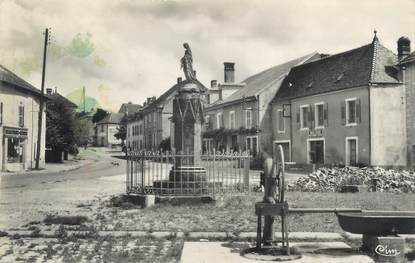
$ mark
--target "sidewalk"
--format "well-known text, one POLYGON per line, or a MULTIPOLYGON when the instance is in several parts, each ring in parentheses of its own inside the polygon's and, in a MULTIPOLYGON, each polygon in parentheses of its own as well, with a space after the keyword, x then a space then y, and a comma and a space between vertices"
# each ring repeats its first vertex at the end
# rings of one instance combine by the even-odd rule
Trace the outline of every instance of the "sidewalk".
POLYGON ((87 165, 91 164, 95 162, 95 160, 88 159, 86 160, 69 160, 65 161, 62 163, 46 163, 46 165, 45 169, 37 170, 31 170, 12 172, 4 172, 3 175, 8 175, 29 174, 40 174, 53 173, 57 173, 71 171, 75 170, 87 165))

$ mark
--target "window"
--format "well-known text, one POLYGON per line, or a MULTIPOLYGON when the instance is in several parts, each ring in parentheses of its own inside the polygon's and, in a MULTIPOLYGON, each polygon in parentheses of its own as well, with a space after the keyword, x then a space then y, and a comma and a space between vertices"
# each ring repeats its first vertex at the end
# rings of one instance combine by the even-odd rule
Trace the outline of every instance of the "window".
POLYGON ((0 106, 0 124, 4 123, 3 122, 3 104, 1 101, 0 106))
POLYGON ((277 113, 278 115, 278 132, 280 133, 284 133, 285 131, 285 126, 283 113, 283 109, 278 109, 277 113))
POLYGON ((349 99, 351 100, 346 100, 346 124, 356 124, 356 99, 349 99))
POLYGON ((7 162, 10 163, 22 163, 23 161, 23 150, 24 140, 17 138, 16 138, 10 137, 12 138, 7 138, 7 162))
POLYGON ((20 127, 24 127, 24 106, 19 106, 19 117, 18 115, 19 121, 19 125, 20 127))
POLYGON ((229 114, 229 128, 231 129, 235 129, 235 113, 234 111, 230 111, 229 114))
POLYGON ((324 103, 316 103, 315 106, 315 124, 316 128, 324 128, 324 103))
POLYGON ((104 132, 104 125, 101 125, 101 132, 104 132))
POLYGON ((245 113, 246 114, 245 117, 245 124, 247 129, 253 128, 252 127, 252 111, 251 109, 247 109, 245 113))
POLYGON ((301 129, 308 129, 309 124, 308 119, 309 105, 304 105, 300 106, 300 115, 301 129))
POLYGON ((341 114, 342 124, 348 126, 352 126, 356 125, 361 122, 361 108, 360 99, 358 98, 349 98, 342 102, 341 109, 341 114))
POLYGON ((223 122, 222 113, 218 113, 216 116, 217 126, 217 128, 221 128, 223 125, 222 126, 223 122))

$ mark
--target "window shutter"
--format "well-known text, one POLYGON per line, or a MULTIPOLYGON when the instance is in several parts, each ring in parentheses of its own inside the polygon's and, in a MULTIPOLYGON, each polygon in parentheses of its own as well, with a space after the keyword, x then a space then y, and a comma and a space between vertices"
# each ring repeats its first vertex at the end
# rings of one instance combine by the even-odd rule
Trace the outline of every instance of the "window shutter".
POLYGON ((356 121, 357 123, 361 123, 361 107, 360 98, 357 98, 356 101, 356 121))
POLYGON ((301 128, 300 121, 300 111, 299 110, 301 109, 298 109, 296 115, 297 124, 297 128, 300 129, 301 128))
POLYGON ((328 127, 328 103, 325 103, 324 106, 323 116, 324 120, 324 126, 327 127, 328 127))
POLYGON ((346 106, 345 101, 342 101, 341 104, 341 117, 342 125, 345 125, 346 123, 346 106))

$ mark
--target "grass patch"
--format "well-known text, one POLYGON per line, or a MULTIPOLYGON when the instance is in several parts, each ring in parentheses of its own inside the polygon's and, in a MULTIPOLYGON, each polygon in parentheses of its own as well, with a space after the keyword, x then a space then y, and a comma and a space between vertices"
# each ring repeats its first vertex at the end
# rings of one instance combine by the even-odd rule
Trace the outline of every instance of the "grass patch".
MULTIPOLYGON (((255 203, 262 200, 263 193, 252 193, 242 196, 232 196, 226 197, 218 204, 207 203, 199 204, 185 204, 180 206, 168 204, 157 204, 153 207, 144 209, 132 209, 126 210, 106 206, 104 202, 98 214, 106 214, 105 220, 98 220, 100 226, 113 225, 115 230, 139 230, 148 232, 159 231, 181 231, 185 233, 191 231, 219 231, 233 233, 236 237, 241 232, 256 231, 256 223, 257 219, 254 213, 255 203)), ((415 210, 414 194, 398 194, 387 192, 334 193, 298 192, 286 192, 286 198, 290 207, 305 208, 359 208, 367 210, 415 210)), ((289 216, 289 231, 342 232, 334 213, 322 214, 301 214, 297 213, 289 216)), ((275 223, 275 230, 279 231, 280 223, 278 217, 275 223)))
POLYGON ((89 219, 85 216, 63 216, 47 215, 44 221, 45 224, 49 224, 68 225, 80 225, 87 221, 89 219))

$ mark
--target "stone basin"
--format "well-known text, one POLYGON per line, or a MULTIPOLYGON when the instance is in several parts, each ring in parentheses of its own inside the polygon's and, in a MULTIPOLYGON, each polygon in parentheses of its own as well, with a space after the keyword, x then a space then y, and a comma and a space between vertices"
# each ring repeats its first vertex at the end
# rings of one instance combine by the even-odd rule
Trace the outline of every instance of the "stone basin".
POLYGON ((415 211, 361 211, 363 212, 351 213, 338 213, 337 215, 340 226, 345 231, 356 234, 362 234, 382 236, 394 234, 415 234, 415 211))

